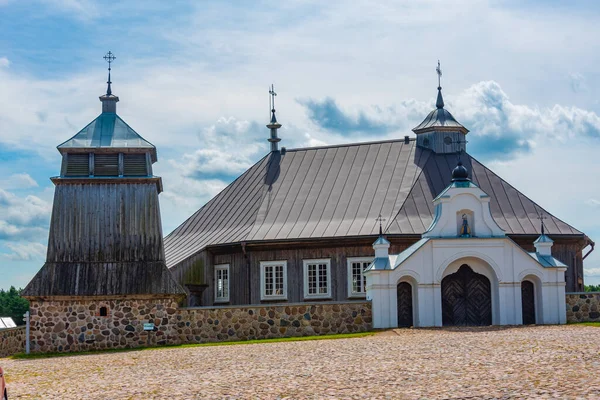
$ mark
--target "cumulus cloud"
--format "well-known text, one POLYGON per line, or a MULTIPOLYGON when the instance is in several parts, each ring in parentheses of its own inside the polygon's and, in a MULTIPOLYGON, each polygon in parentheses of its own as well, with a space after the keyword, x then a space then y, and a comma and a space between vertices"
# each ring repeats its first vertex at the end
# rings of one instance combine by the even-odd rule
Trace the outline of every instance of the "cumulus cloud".
POLYGON ((600 277, 600 268, 588 268, 584 269, 584 275, 587 277, 600 277))
MULTIPOLYGON (((446 108, 453 113, 456 119, 470 130, 468 148, 470 153, 484 160, 510 159, 521 153, 530 152, 538 140, 551 138, 564 141, 577 137, 600 138, 600 117, 594 112, 574 107, 558 105, 547 108, 538 108, 513 103, 497 82, 491 81, 483 81, 473 85, 455 97, 449 96, 446 100, 446 108)), ((299 101, 305 108, 311 121, 325 131, 351 136, 358 132, 369 134, 376 133, 401 131, 408 132, 434 108, 431 104, 410 99, 396 106, 378 107, 366 106, 356 111, 346 110, 339 106, 335 100, 328 98, 322 101, 310 100, 299 101)))
POLYGON ((25 173, 17 173, 19 174, 14 174, 5 179, 0 179, 0 187, 7 189, 25 189, 29 188, 38 187, 37 183, 29 174, 25 173))
POLYGON ((27 243, 8 243, 6 246, 13 252, 2 254, 1 256, 8 259, 16 261, 24 261, 40 259, 43 260, 46 255, 47 247, 40 243, 31 242, 27 243))
POLYGON ((33 195, 29 195, 23 198, 16 195, 10 192, 0 189, 0 240, 18 240, 26 238, 42 238, 47 231, 51 209, 51 204, 33 195))

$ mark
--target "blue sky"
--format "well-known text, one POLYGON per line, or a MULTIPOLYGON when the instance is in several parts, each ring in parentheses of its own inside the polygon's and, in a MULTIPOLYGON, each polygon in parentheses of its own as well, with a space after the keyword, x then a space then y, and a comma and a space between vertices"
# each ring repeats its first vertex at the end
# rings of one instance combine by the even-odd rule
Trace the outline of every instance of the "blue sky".
MULTIPOLYGON (((600 28, 597 23, 600 8, 595 1, 382 1, 227 1, 133 1, 114 3, 79 0, 0 1, 0 189, 0 288, 25 285, 43 264, 54 188, 48 178, 59 173, 60 159, 56 146, 76 133, 100 113, 98 97, 105 90, 106 66, 101 57, 110 49, 118 56, 113 69, 113 92, 121 97, 117 112, 134 129, 158 147, 159 159, 154 171, 164 179, 165 192, 160 196, 164 230, 167 234, 267 151, 268 85, 275 83, 282 146, 293 147, 404 137, 434 107, 437 82, 434 65, 441 59, 445 105, 469 130, 469 152, 546 209, 598 241, 600 237, 600 116, 598 96, 600 28)), ((600 251, 593 252, 584 263, 587 283, 600 283, 600 251)))

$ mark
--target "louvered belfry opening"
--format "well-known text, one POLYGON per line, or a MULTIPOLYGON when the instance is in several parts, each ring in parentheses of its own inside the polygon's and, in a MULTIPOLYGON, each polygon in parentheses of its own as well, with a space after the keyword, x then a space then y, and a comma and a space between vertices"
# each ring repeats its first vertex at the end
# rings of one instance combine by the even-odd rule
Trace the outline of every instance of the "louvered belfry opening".
POLYGON ((94 176, 119 176, 119 154, 94 154, 94 176))
POLYGON ((83 154, 67 154, 67 164, 66 169, 65 176, 89 176, 89 153, 83 154))
POLYGON ((148 174, 146 159, 146 154, 124 154, 123 161, 123 176, 147 176, 148 174))

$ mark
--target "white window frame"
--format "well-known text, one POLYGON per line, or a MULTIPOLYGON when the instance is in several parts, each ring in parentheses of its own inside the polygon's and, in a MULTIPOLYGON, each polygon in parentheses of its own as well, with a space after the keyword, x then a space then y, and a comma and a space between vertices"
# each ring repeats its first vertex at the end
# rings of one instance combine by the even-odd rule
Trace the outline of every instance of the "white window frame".
MULTIPOLYGON (((332 284, 331 267, 331 259, 327 258, 328 259, 317 259, 303 260, 304 289, 304 299, 328 299, 332 298, 332 292, 331 288, 332 284), (308 266, 311 264, 326 264, 327 284, 327 293, 321 294, 309 294, 309 285, 308 266)), ((318 282, 317 285, 318 288, 318 282)))
POLYGON ((215 303, 225 303, 230 301, 230 264, 220 264, 214 266, 214 270, 215 276, 214 274, 215 284, 215 303), (226 296, 219 297, 219 280, 218 271, 227 271, 226 287, 225 285, 224 288, 226 291, 226 296))
POLYGON ((363 286, 364 292, 354 292, 353 277, 354 279, 352 263, 360 263, 362 264, 367 263, 371 264, 375 258, 372 257, 347 257, 347 267, 348 275, 347 273, 348 285, 348 298, 366 298, 366 279, 362 275, 363 281, 363 286))
POLYGON ((278 261, 260 261, 260 279, 261 301, 278 300, 287 300, 288 295, 287 294, 287 260, 280 260, 278 261), (272 295, 266 295, 266 269, 275 266, 283 266, 283 287, 282 294, 272 295))

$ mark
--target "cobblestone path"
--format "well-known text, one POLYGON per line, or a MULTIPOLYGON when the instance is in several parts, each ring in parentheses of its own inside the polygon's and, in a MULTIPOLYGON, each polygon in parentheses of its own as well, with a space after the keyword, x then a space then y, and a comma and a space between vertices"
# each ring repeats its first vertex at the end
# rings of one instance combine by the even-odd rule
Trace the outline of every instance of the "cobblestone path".
POLYGON ((262 398, 266 399, 297 398, 353 399, 358 398, 409 399, 425 399, 600 398, 600 328, 572 325, 567 326, 447 329, 405 329, 380 333, 374 336, 350 339, 150 350, 30 360, 0 359, 9 380, 11 399, 131 399, 262 398))

